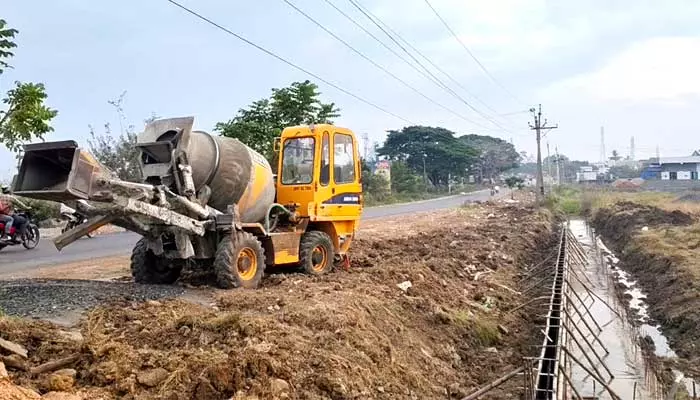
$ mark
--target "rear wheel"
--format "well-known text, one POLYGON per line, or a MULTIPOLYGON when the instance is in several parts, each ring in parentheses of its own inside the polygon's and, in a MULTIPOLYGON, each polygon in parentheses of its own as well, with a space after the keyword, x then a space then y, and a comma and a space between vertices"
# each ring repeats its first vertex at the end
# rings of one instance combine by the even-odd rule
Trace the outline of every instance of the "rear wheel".
POLYGON ((260 241, 253 235, 247 232, 235 232, 232 234, 237 235, 234 243, 229 235, 224 236, 219 244, 214 262, 214 269, 216 276, 217 286, 224 289, 228 289, 240 287, 245 288, 257 288, 261 281, 264 274, 265 262, 264 252, 260 241))
POLYGON ((312 231, 304 234, 300 244, 300 265, 306 273, 314 275, 320 275, 330 272, 334 266, 334 247, 330 236, 323 232, 319 231, 312 231))
POLYGON ((135 282, 147 284, 173 284, 178 278, 182 270, 183 260, 170 260, 164 257, 156 256, 148 247, 147 239, 143 238, 138 241, 133 250, 131 258, 131 272, 135 282))
POLYGON ((38 227, 34 224, 30 224, 27 229, 24 240, 22 242, 23 246, 27 249, 34 249, 38 245, 40 238, 40 232, 38 227))

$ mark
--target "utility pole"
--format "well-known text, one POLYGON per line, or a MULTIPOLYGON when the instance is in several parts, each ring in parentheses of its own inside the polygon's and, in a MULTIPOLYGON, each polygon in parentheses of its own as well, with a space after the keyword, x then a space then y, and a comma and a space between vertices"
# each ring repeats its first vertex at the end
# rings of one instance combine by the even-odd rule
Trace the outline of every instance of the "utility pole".
POLYGON ((426 158, 427 156, 424 152, 423 157, 423 170, 424 186, 424 191, 427 192, 428 184, 426 168, 426 158))
POLYGON ((558 146, 555 146, 556 167, 557 183, 560 187, 561 183, 561 170, 560 165, 561 159, 558 152, 558 146))
POLYGON ((605 148, 605 140, 604 127, 601 126, 600 131, 600 159, 601 167, 604 167, 606 164, 607 156, 605 148))
POLYGON ((550 147, 548 141, 546 142, 547 152, 547 161, 546 165, 547 167, 548 175, 550 178, 550 180, 553 176, 552 173, 551 162, 552 164, 552 159, 550 153, 550 147))
POLYGON ((539 104, 538 110, 531 108, 530 111, 533 115, 534 119, 534 126, 530 123, 528 124, 531 130, 536 130, 537 152, 537 186, 538 188, 537 197, 539 201, 544 200, 544 187, 542 169, 542 165, 541 150, 540 146, 541 142, 542 131, 546 131, 558 128, 558 125, 547 127, 547 122, 546 118, 542 123, 542 117, 541 104, 539 104))

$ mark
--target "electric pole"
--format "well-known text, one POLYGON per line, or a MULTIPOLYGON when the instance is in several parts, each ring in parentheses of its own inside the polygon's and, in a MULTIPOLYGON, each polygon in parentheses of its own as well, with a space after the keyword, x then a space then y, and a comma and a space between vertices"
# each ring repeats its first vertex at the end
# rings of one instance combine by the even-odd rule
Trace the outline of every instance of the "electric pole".
POLYGON ((530 123, 528 124, 531 130, 536 130, 537 152, 537 185, 538 189, 537 194, 537 199, 541 202, 544 198, 544 187, 542 169, 542 163, 541 150, 540 146, 541 142, 542 131, 547 131, 558 128, 558 125, 548 127, 546 118, 542 123, 542 118, 541 103, 536 111, 535 107, 530 109, 530 111, 533 115, 534 119, 534 126, 530 123))
POLYGON ((561 159, 558 152, 558 146, 555 146, 556 166, 557 181, 557 185, 561 186, 561 170, 560 165, 561 159))
POLYGON ((547 152, 547 158, 546 156, 547 161, 546 165, 548 173, 548 175, 550 178, 550 180, 553 176, 552 173, 551 162, 552 164, 552 159, 550 153, 550 147, 548 141, 546 142, 547 152))

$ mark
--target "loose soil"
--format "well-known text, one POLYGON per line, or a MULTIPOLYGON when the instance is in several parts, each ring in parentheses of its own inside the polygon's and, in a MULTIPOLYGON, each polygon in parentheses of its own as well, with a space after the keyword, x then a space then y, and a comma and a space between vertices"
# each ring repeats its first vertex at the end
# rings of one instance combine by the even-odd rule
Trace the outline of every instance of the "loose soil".
POLYGON ((622 202, 609 207, 598 210, 593 217, 592 224, 598 232, 616 253, 620 260, 619 266, 630 273, 646 293, 651 317, 660 323, 664 335, 669 338, 669 344, 681 359, 682 370, 688 374, 700 379, 700 370, 697 366, 700 359, 700 276, 700 265, 697 260, 700 234, 700 227, 697 216, 677 210, 668 210, 647 205, 642 205, 631 202, 622 202))
MULTIPOLYGON (((522 356, 532 356, 542 338, 524 309, 509 315, 505 312, 528 300, 517 292, 518 272, 536 263, 553 238, 551 215, 527 206, 494 204, 365 223, 351 250, 351 268, 315 278, 291 272, 268 275, 259 290, 211 290, 214 301, 210 304, 195 303, 181 298, 141 301, 135 299, 115 301, 90 310, 71 332, 47 321, 0 317, 0 337, 27 347, 29 358, 26 364, 33 366, 75 354, 80 358, 68 368, 76 369, 75 380, 8 368, 12 382, 43 394, 55 390, 70 391, 84 398, 167 399, 407 399, 458 398, 522 365, 522 356), (406 282, 412 285, 405 291, 396 285, 406 282)), ((490 399, 515 398, 522 380, 514 379, 484 398, 490 399)))

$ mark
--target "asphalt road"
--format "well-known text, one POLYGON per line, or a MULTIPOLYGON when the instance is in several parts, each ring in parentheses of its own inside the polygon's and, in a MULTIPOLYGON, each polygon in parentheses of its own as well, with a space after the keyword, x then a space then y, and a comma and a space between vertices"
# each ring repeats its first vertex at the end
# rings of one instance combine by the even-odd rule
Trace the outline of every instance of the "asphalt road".
MULTIPOLYGON (((34 250, 27 250, 20 246, 7 247, 0 252, 0 273, 10 273, 43 266, 61 264, 113 256, 128 255, 140 236, 133 233, 126 232, 81 239, 58 252, 50 239, 44 239, 34 250)), ((363 219, 367 219, 414 213, 456 207, 468 200, 479 200, 484 201, 490 198, 489 190, 483 190, 462 195, 419 202, 366 208, 363 213, 363 219)))

